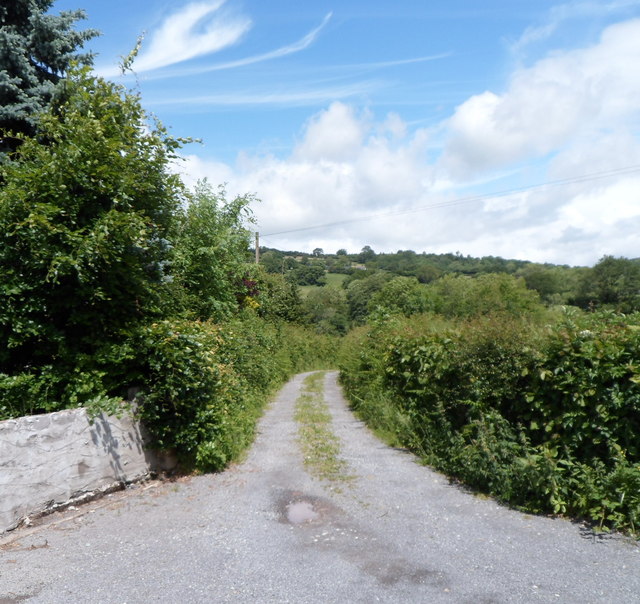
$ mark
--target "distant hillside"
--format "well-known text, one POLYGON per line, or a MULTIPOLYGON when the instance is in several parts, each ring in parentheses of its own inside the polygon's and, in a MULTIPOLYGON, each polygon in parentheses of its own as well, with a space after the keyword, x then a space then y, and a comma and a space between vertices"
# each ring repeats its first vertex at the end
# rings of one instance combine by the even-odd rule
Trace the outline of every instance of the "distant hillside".
POLYGON ((625 312, 640 310, 640 259, 617 258, 605 256, 593 267, 577 267, 502 258, 498 256, 470 257, 455 253, 439 254, 401 250, 395 253, 376 253, 370 246, 365 246, 360 252, 351 254, 343 249, 333 254, 326 254, 318 247, 311 253, 295 251, 286 251, 265 247, 260 248, 260 261, 266 271, 283 275, 291 282, 303 286, 323 286, 327 284, 327 275, 334 273, 348 275, 342 283, 342 288, 348 288, 351 282, 381 273, 391 276, 415 277, 422 284, 431 283, 448 274, 476 277, 485 274, 507 274, 523 279, 527 287, 538 292, 542 301, 548 304, 570 304, 585 308, 596 307, 608 307, 625 312))

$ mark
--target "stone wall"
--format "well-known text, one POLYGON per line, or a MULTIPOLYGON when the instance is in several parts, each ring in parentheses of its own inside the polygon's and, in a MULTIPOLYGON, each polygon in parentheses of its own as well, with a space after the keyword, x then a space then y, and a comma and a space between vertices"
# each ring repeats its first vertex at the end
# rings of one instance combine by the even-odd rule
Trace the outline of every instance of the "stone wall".
POLYGON ((96 492, 106 492, 130 482, 141 480, 159 465, 154 457, 145 447, 139 424, 128 417, 119 418, 101 415, 90 422, 85 409, 75 409, 0 422, 0 533, 14 528, 27 518, 87 497, 96 492))

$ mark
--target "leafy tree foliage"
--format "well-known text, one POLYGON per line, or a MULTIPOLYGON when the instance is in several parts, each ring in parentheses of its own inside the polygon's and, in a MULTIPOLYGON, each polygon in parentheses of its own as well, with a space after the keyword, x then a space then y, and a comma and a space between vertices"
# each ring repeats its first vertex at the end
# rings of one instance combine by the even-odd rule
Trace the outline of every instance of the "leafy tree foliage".
POLYGON ((382 288, 373 295, 368 305, 370 313, 379 310, 390 313, 408 316, 425 312, 429 309, 429 305, 426 287, 420 284, 416 278, 398 276, 384 284, 382 288))
POLYGON ((375 293, 381 290, 387 282, 393 278, 392 274, 381 271, 370 274, 364 271, 358 271, 351 274, 352 280, 349 282, 345 282, 350 321, 356 325, 364 323, 369 313, 369 305, 371 300, 375 293))
POLYGON ((92 352, 99 342, 117 337, 138 321, 159 311, 160 292, 166 281, 170 247, 167 238, 183 192, 180 180, 166 169, 180 143, 168 135, 160 125, 149 125, 138 99, 117 86, 91 76, 87 67, 73 72, 38 124, 38 138, 24 137, 19 156, 1 166, 0 173, 0 271, 0 371, 14 371, 92 352))
POLYGON ((258 313, 261 317, 270 320, 283 320, 289 322, 300 322, 302 318, 302 302, 300 296, 299 289, 297 285, 288 281, 281 275, 262 272, 257 276, 258 290, 259 288, 258 301, 259 306, 258 313))
POLYGON ((72 62, 86 65, 91 63, 91 55, 77 53, 83 44, 98 33, 94 30, 75 31, 72 26, 85 16, 83 11, 66 11, 58 15, 46 14, 53 4, 53 0, 12 0, 3 2, 0 6, 0 111, 0 153, 14 149, 19 139, 10 137, 6 131, 34 135, 37 114, 47 106, 53 95, 55 86, 68 71, 72 62))
POLYGON ((198 184, 185 209, 178 217, 173 242, 175 247, 173 273, 186 294, 185 302, 187 309, 200 319, 224 320, 230 317, 248 294, 243 279, 247 273, 247 252, 250 241, 250 232, 242 225, 250 219, 249 205, 254 198, 244 195, 227 202, 224 187, 219 187, 217 192, 204 180, 198 184))
POLYGON ((308 324, 313 326, 318 333, 325 334, 341 335, 347 332, 348 326, 348 307, 344 291, 340 289, 332 287, 323 287, 310 292, 303 302, 303 313, 304 319, 308 324))
POLYGON ((325 270, 323 266, 315 264, 307 264, 299 263, 292 268, 288 274, 288 278, 293 282, 299 285, 314 285, 321 286, 326 283, 325 270))
POLYGON ((373 260, 376 256, 375 252, 369 245, 365 245, 357 256, 357 260, 362 263, 364 263, 373 260))
POLYGON ((285 256, 283 253, 276 250, 268 250, 260 254, 260 265, 269 273, 285 273, 286 261, 285 256))
MULTIPOLYGON (((581 284, 591 269, 584 267, 570 267, 565 265, 539 264, 518 260, 509 260, 492 256, 476 258, 459 254, 447 254, 417 253, 411 250, 400 250, 395 253, 375 253, 368 245, 358 254, 348 254, 344 247, 334 254, 323 254, 322 259, 328 272, 348 274, 347 286, 353 280, 367 277, 376 272, 383 271, 389 274, 417 278, 420 283, 429 284, 448 274, 476 277, 487 274, 506 274, 524 278, 528 288, 537 291, 544 303, 549 305, 570 304, 588 305, 581 296, 585 291, 581 284)), ((302 264, 310 264, 319 259, 313 253, 285 252, 274 249, 268 249, 263 253, 261 262, 269 272, 287 274, 294 268, 302 264)))
MULTIPOLYGON (((111 412, 122 409, 122 399, 129 386, 138 393, 138 408, 156 447, 174 447, 185 464, 204 470, 221 468, 249 443, 257 417, 272 388, 293 372, 325 365, 335 346, 328 338, 291 325, 271 324, 252 311, 261 303, 259 278, 247 266, 248 234, 244 227, 249 197, 226 201, 223 188, 216 192, 203 182, 191 196, 170 169, 182 141, 172 138, 161 125, 149 123, 137 96, 92 75, 87 67, 78 67, 59 83, 47 109, 36 117, 36 137, 20 133, 21 148, 0 164, 0 419, 79 406, 111 412), (195 319, 224 319, 222 325, 195 319)), ((286 313, 276 306, 276 300, 292 314, 296 308, 273 288, 264 311, 270 319, 286 313)), ((291 298, 298 294, 296 286, 288 285, 291 298)))
POLYGON ((380 253, 366 260, 367 269, 385 270, 404 276, 415 276, 422 282, 426 283, 434 280, 443 274, 454 273, 472 276, 489 273, 507 273, 512 274, 531 263, 525 261, 507 260, 492 256, 476 258, 459 254, 430 254, 426 253, 418 254, 411 250, 400 250, 394 254, 380 253))
POLYGON ((640 309, 640 260, 633 260, 625 258, 616 258, 612 256, 605 256, 588 272, 584 276, 580 289, 579 300, 582 306, 601 306, 614 309, 623 312, 632 312, 640 309))
POLYGON ((528 289, 523 279, 504 274, 485 274, 475 278, 457 275, 447 275, 428 286, 431 310, 448 317, 467 317, 497 313, 505 313, 517 316, 532 315, 542 310, 537 292, 528 289))
POLYGON ((523 277, 528 288, 537 291, 543 301, 548 304, 566 304, 575 299, 584 275, 589 269, 584 268, 536 264, 532 263, 518 270, 517 276, 523 277))

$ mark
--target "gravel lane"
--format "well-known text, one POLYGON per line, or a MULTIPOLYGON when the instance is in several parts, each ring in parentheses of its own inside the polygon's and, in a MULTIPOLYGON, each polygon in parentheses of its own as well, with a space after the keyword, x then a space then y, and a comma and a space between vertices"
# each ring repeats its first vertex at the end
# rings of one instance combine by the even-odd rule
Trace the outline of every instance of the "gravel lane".
POLYGON ((640 549, 637 543, 618 537, 594 538, 577 525, 563 520, 529 516, 505 508, 450 484, 444 477, 416 463, 412 455, 386 447, 349 413, 336 381, 337 374, 330 371, 325 378, 325 396, 333 417, 333 430, 341 442, 341 455, 354 479, 346 483, 322 483, 304 470, 293 413, 304 375, 297 376, 281 390, 261 420, 258 437, 246 460, 223 473, 182 479, 172 483, 152 483, 49 518, 42 526, 17 532, 0 547, 0 602, 61 603, 65 602, 120 603, 173 602, 368 602, 567 602, 640 603, 640 549))

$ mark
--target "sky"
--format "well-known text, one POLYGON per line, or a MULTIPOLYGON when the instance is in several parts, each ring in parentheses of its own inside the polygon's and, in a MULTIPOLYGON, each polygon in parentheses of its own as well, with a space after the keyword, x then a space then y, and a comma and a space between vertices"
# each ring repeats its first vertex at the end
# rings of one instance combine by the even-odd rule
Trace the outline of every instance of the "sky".
POLYGON ((573 265, 592 265, 605 255, 640 258, 640 0, 581 0, 562 2, 543 0, 231 0, 57 0, 51 12, 82 8, 88 16, 78 27, 95 27, 103 34, 89 43, 97 73, 141 92, 143 107, 160 119, 173 135, 201 139, 182 148, 183 159, 176 168, 190 186, 204 177, 215 186, 224 183, 228 196, 249 195, 261 245, 283 250, 359 252, 366 245, 378 253, 405 250, 508 258, 573 265), (142 45, 133 67, 135 73, 122 77, 117 66, 142 36, 142 45))

